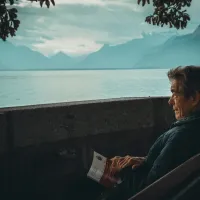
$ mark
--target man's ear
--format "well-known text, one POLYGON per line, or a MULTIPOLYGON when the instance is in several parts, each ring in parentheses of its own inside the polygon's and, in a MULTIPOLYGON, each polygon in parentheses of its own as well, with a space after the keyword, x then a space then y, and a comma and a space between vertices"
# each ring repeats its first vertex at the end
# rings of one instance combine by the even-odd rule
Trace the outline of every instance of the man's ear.
POLYGON ((200 106, 200 92, 196 92, 194 96, 192 97, 193 101, 192 103, 194 107, 200 106))

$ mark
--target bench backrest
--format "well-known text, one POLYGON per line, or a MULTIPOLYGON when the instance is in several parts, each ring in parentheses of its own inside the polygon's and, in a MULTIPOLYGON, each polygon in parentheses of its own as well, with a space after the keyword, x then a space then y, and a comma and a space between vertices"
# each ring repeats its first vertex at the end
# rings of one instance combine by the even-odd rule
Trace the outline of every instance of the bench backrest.
POLYGON ((189 177, 196 172, 200 170, 200 154, 197 154, 197 155, 191 158, 170 172, 147 187, 129 199, 130 200, 150 200, 148 199, 155 200, 153 199, 157 200, 164 196, 171 190, 180 184, 189 177))

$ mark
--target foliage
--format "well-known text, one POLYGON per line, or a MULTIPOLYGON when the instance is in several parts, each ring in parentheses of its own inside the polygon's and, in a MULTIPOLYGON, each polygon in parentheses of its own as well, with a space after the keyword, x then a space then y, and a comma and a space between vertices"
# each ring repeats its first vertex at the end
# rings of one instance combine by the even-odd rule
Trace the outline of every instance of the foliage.
MULTIPOLYGON (((170 28, 174 27, 177 29, 182 29, 186 28, 187 24, 190 19, 190 17, 187 13, 185 9, 183 11, 183 8, 188 7, 191 5, 192 0, 152 0, 154 9, 154 13, 151 15, 146 17, 146 20, 145 20, 147 23, 163 27, 165 25, 169 25, 170 28)), ((145 4, 150 4, 150 0, 138 0, 138 4, 142 4, 142 6, 147 5, 145 4)))
MULTIPOLYGON (((190 16, 188 15, 186 10, 182 10, 186 7, 190 7, 192 0, 138 0, 138 4, 142 4, 143 7, 147 4, 153 3, 154 11, 152 15, 146 17, 146 21, 147 23, 163 27, 165 25, 169 25, 170 28, 174 27, 177 29, 183 28, 182 29, 186 28, 187 24, 190 19, 190 16)), ((7 37, 12 36, 12 37, 16 35, 16 32, 20 24, 20 22, 17 18, 17 9, 15 8, 7 8, 8 4, 12 5, 14 4, 16 0, 0 0, 0 38, 5 41, 7 37)), ((44 3, 49 8, 51 4, 55 7, 55 3, 54 0, 28 0, 32 2, 34 1, 39 2, 41 7, 42 7, 44 3)))

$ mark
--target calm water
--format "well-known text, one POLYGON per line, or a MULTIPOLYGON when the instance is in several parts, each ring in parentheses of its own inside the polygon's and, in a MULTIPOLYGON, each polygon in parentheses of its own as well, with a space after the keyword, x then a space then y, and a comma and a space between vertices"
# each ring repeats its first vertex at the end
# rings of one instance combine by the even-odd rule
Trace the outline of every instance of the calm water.
POLYGON ((27 71, 19 72, 0 72, 0 107, 4 107, 28 105, 61 102, 86 100, 102 99, 124 97, 136 97, 159 96, 169 96, 169 82, 166 75, 167 70, 114 70, 90 71, 86 70, 84 71, 33 71, 25 72, 27 71))

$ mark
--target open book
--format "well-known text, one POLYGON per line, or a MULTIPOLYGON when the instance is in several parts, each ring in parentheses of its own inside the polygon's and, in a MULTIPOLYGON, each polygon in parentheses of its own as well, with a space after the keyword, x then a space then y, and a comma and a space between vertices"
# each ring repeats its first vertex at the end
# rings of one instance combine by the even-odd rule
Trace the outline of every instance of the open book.
POLYGON ((114 177, 115 176, 111 174, 113 173, 110 173, 111 162, 109 159, 94 151, 93 154, 93 159, 92 164, 89 171, 87 175, 88 177, 105 186, 106 187, 111 187, 116 184, 120 184, 121 182, 122 181, 118 178, 114 177))

